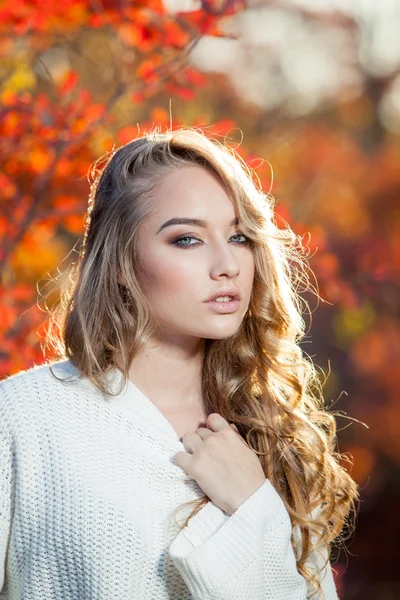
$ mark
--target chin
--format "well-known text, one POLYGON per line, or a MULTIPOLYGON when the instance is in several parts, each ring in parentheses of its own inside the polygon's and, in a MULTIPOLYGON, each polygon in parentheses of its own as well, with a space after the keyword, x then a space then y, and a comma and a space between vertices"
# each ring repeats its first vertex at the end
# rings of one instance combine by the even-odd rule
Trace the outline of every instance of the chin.
POLYGON ((206 333, 205 331, 203 337, 210 339, 225 339, 231 337, 236 334, 240 327, 240 323, 235 327, 232 325, 219 328, 210 328, 206 333))

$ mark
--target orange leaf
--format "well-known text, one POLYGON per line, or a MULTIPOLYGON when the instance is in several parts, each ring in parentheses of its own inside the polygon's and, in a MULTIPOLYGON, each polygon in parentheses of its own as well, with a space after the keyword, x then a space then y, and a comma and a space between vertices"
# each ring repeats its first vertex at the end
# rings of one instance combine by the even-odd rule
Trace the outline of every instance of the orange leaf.
POLYGON ((54 153, 51 149, 47 148, 39 148, 39 147, 31 150, 29 154, 29 164, 33 171, 37 173, 43 173, 48 169, 52 162, 54 153))
POLYGON ((93 104, 87 107, 84 111, 82 117, 88 121, 95 121, 99 119, 104 115, 105 111, 106 110, 105 105, 99 103, 97 104, 93 104))
POLYGON ((63 195, 58 195, 54 203, 55 208, 56 208, 60 211, 65 212, 73 210, 79 210, 82 204, 81 199, 75 196, 65 194, 63 195))
POLYGON ((151 120, 159 124, 162 123, 169 123, 169 114, 166 110, 159 107, 156 107, 151 110, 150 115, 151 120))
POLYGON ((77 103, 80 103, 81 105, 85 105, 89 103, 90 102, 92 98, 92 93, 86 88, 79 91, 77 97, 77 103))
POLYGON ((140 92, 138 91, 131 94, 131 99, 135 104, 139 104, 144 101, 145 95, 143 92, 140 92))
POLYGON ((165 24, 163 39, 163 44, 174 47, 183 48, 189 43, 190 39, 189 33, 185 31, 180 27, 176 21, 170 21, 165 24))
POLYGON ((137 138, 138 136, 138 128, 134 126, 127 126, 119 131, 117 135, 118 139, 118 140, 121 144, 125 144, 137 138))
POLYGON ((147 59, 147 60, 142 61, 137 70, 137 76, 142 79, 147 83, 156 82, 159 76, 155 72, 155 67, 154 60, 147 59))
POLYGON ((62 225, 70 232, 74 234, 79 235, 83 234, 84 228, 84 224, 85 218, 81 215, 70 215, 62 219, 62 225))
POLYGON ((192 68, 187 68, 189 69, 186 69, 184 74, 189 82, 199 87, 204 85, 208 82, 206 76, 192 68))
POLYGON ((121 24, 118 28, 118 32, 121 39, 129 46, 138 47, 143 38, 141 31, 141 27, 134 23, 130 23, 128 24, 121 24))
POLYGON ((12 106, 16 104, 18 99, 16 92, 9 89, 5 89, 1 94, 0 97, 1 103, 5 106, 12 106))

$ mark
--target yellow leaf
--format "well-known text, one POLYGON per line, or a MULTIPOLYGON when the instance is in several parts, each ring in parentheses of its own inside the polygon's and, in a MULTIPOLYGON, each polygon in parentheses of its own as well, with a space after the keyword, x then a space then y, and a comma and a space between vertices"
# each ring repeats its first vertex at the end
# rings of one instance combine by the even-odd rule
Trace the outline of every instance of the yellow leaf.
POLYGON ((22 66, 17 68, 14 72, 6 81, 4 85, 4 89, 18 92, 35 88, 37 82, 36 78, 34 74, 30 69, 25 66, 22 66))

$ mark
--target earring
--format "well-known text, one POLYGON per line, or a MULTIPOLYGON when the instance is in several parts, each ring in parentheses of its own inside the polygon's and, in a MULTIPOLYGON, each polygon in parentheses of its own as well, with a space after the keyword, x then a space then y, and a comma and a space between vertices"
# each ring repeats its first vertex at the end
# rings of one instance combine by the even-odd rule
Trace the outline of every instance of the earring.
POLYGON ((132 304, 132 294, 130 290, 126 286, 122 286, 123 292, 123 297, 126 304, 132 304))

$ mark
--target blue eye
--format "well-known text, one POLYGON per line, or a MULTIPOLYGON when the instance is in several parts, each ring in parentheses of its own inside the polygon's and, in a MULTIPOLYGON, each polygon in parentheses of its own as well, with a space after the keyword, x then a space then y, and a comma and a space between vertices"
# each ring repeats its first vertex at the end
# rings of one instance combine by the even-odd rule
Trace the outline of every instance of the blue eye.
MULTIPOLYGON (((200 243, 202 242, 196 238, 192 236, 185 236, 180 238, 179 238, 171 242, 172 244, 182 248, 193 247, 194 247, 200 244, 186 244, 180 243, 186 240, 196 240, 200 243)), ((238 233, 231 236, 234 237, 240 237, 240 236, 245 239, 244 240, 240 242, 235 242, 233 243, 238 243, 240 245, 246 245, 250 243, 250 241, 244 234, 238 233)))

